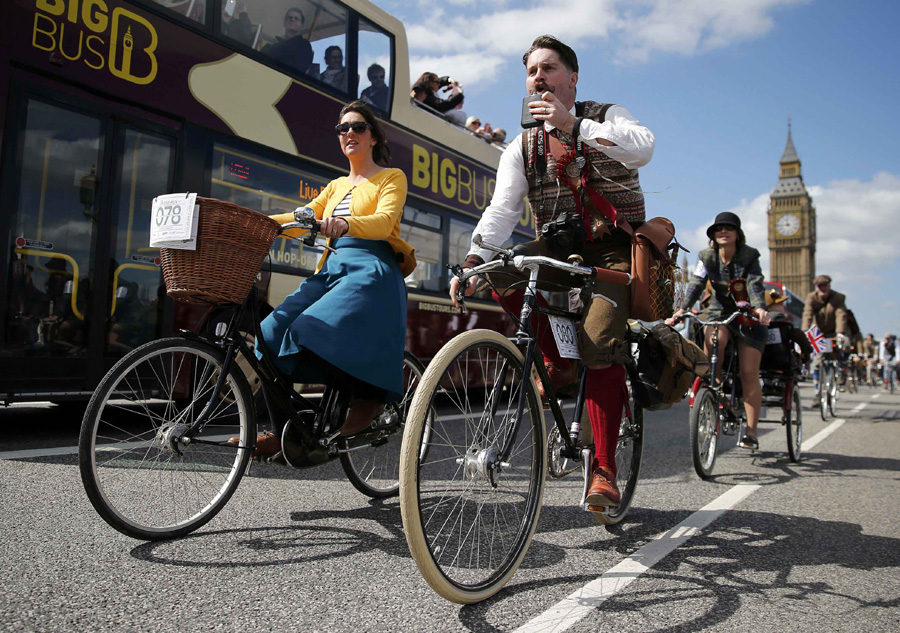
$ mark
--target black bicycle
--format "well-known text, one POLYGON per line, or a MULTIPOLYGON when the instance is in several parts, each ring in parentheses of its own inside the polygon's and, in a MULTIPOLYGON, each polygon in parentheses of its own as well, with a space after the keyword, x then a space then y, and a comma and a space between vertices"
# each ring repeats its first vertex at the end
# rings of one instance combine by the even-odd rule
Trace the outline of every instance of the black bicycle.
MULTIPOLYGON (((271 459, 299 468, 317 466, 338 457, 353 487, 374 499, 397 495, 400 441, 411 398, 425 368, 407 351, 404 361, 405 394, 401 402, 385 406, 366 430, 347 439, 339 434, 351 399, 349 389, 338 379, 329 380, 318 398, 297 393, 290 378, 280 373, 261 345, 262 361, 258 360, 247 330, 249 323, 257 339, 261 339, 258 291, 252 287, 242 305, 233 305, 229 318, 218 323, 210 336, 182 331, 179 336, 153 341, 128 353, 106 374, 92 396, 83 420, 79 443, 80 472, 88 497, 99 515, 118 531, 137 539, 158 540, 186 535, 210 521, 227 503, 250 465, 257 435, 256 409, 248 375, 261 385, 266 406, 289 416, 281 435, 282 452, 271 459)), ((310 230, 302 239, 306 245, 315 245, 318 225, 303 209, 294 213, 298 221, 283 226, 281 230, 298 228, 310 230)))
MULTIPOLYGON (((724 319, 716 321, 705 321, 691 313, 685 313, 681 318, 692 318, 702 325, 712 327, 712 346, 709 371, 705 376, 696 378, 690 392, 690 409, 689 416, 692 459, 696 473, 703 479, 709 478, 712 474, 718 452, 720 435, 735 436, 739 441, 746 423, 746 413, 744 408, 741 381, 739 375, 739 348, 732 337, 725 349, 724 358, 719 358, 718 343, 720 327, 724 327, 740 316, 756 321, 751 309, 740 309, 724 319), (721 362, 721 376, 717 381, 718 369, 721 362)), ((782 408, 782 423, 786 429, 788 452, 792 462, 800 459, 802 439, 802 414, 799 389, 795 374, 791 371, 762 372, 764 403, 776 404, 782 408)))
MULTIPOLYGON (((525 556, 538 522, 548 461, 551 475, 562 476, 571 464, 584 465, 586 493, 594 447, 582 421, 585 393, 585 370, 579 366, 574 412, 568 425, 549 379, 533 331, 533 313, 546 313, 561 340, 574 341, 574 323, 582 314, 537 305, 535 296, 539 269, 550 268, 570 274, 571 288, 591 288, 595 278, 628 285, 631 275, 543 257, 522 256, 481 242, 481 246, 499 254, 499 258, 469 270, 453 268, 463 290, 469 278, 512 266, 529 274, 515 336, 510 340, 494 330, 469 330, 450 340, 428 365, 414 397, 404 433, 400 474, 400 498, 404 529, 413 558, 428 584, 445 599, 460 603, 474 603, 492 596, 510 580, 525 556), (548 439, 544 426, 543 409, 535 381, 539 377, 544 387, 554 425, 548 439)), ((616 453, 621 504, 617 507, 589 508, 603 524, 620 522, 631 505, 639 473, 643 442, 643 410, 629 401, 622 421, 616 453)))

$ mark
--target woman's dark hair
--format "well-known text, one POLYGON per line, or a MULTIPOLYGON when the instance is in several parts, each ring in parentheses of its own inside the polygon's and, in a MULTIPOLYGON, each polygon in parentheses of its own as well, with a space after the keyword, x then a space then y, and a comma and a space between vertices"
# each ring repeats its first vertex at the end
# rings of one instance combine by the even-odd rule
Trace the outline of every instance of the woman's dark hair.
POLYGON ((377 116, 372 108, 362 100, 356 100, 346 105, 341 109, 338 121, 340 121, 347 113, 354 112, 361 115, 369 125, 371 133, 376 142, 373 148, 373 159, 376 164, 386 166, 390 163, 391 153, 387 143, 384 131, 377 116))
POLYGON ((573 49, 551 35, 543 35, 536 38, 528 50, 523 56, 523 63, 527 68, 528 58, 535 50, 542 49, 550 49, 556 52, 569 72, 578 72, 579 67, 577 57, 573 49))
MULTIPOLYGON (((736 228, 737 233, 736 246, 736 251, 741 249, 746 243, 745 234, 741 228, 736 228)), ((718 251, 719 247, 715 240, 716 239, 709 239, 709 247, 717 251, 718 251)))
POLYGON ((432 95, 434 94, 434 92, 429 85, 433 82, 441 82, 439 76, 432 72, 424 72, 414 84, 413 89, 417 86, 422 85, 427 94, 432 95))

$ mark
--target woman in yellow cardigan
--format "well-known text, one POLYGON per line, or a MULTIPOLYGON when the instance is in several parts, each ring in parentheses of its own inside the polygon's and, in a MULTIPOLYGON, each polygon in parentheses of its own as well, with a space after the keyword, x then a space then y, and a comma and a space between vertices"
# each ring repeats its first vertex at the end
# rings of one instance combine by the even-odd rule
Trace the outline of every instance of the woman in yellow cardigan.
MULTIPOLYGON (((320 229, 335 252, 326 251, 313 274, 262 322, 263 342, 281 370, 299 382, 320 382, 336 374, 351 385, 354 396, 341 433, 348 436, 368 428, 385 403, 399 400, 403 395, 402 372, 406 330, 406 289, 403 278, 415 268, 414 250, 400 238, 400 222, 407 193, 407 179, 401 170, 386 167, 390 155, 382 129, 372 109, 360 100, 343 107, 336 130, 342 151, 350 162, 350 174, 330 182, 308 206, 320 221, 320 229)), ((280 450, 278 438, 270 433, 257 438, 257 454, 272 455, 280 450)), ((274 216, 281 223, 293 222, 293 213, 274 216)))

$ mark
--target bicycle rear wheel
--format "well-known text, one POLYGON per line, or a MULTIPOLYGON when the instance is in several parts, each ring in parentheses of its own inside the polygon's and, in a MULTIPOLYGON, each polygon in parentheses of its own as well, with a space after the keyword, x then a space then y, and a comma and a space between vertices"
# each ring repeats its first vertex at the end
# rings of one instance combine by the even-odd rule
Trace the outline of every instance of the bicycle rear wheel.
POLYGON ((828 371, 826 363, 822 363, 820 371, 820 375, 818 395, 818 400, 820 416, 823 421, 827 420, 828 410, 828 394, 830 390, 830 384, 828 378, 828 371))
POLYGON ((442 598, 459 603, 475 603, 496 594, 510 579, 526 554, 538 521, 546 466, 546 447, 542 411, 533 377, 524 374, 523 359, 519 350, 496 331, 472 330, 450 340, 430 363, 415 394, 404 434, 400 475, 400 499, 404 529, 413 558, 426 581, 442 598), (517 404, 524 391, 525 405, 521 419, 516 418, 517 404), (430 441, 426 431, 431 426, 430 441))
POLYGON ((199 528, 215 516, 229 500, 240 481, 252 453, 256 427, 250 389, 241 371, 233 364, 216 401, 210 399, 223 365, 224 352, 206 343, 171 337, 143 345, 122 358, 100 382, 85 412, 79 440, 79 459, 82 481, 92 505, 107 523, 128 536, 150 541, 182 536, 199 528), (188 440, 182 436, 208 404, 212 409, 207 422, 196 436, 188 440), (227 444, 230 437, 238 437, 237 445, 227 444))
POLYGON ((790 394, 785 397, 790 399, 792 409, 784 411, 784 416, 787 439, 788 452, 791 461, 794 462, 800 461, 802 440, 802 413, 799 386, 795 383, 790 394))
POLYGON ((719 413, 715 395, 708 387, 700 387, 695 397, 693 405, 690 410, 690 437, 693 462, 696 473, 703 479, 707 479, 712 473, 717 454, 718 434, 718 419, 719 413))
POLYGON ((593 512, 594 516, 598 522, 607 525, 615 525, 622 521, 631 505, 638 481, 642 456, 644 426, 643 425, 643 409, 629 399, 623 412, 623 418, 620 428, 615 456, 617 470, 616 483, 621 495, 620 505, 606 510, 593 512))
POLYGON ((398 473, 399 469, 402 434, 413 396, 424 372, 424 366, 414 355, 407 351, 404 355, 404 365, 403 370, 405 394, 399 403, 385 406, 380 418, 385 427, 377 436, 363 439, 364 444, 358 448, 354 447, 353 440, 340 440, 340 449, 351 451, 340 454, 341 464, 349 480, 358 491, 372 498, 386 498, 397 495, 399 491, 398 473))

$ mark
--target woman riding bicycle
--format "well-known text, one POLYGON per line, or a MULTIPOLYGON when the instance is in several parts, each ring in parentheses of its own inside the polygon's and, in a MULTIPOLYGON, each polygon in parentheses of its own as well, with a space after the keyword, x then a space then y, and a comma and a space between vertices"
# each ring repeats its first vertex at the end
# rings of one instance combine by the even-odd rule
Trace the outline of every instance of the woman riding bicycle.
MULTIPOLYGON (((350 174, 330 182, 308 206, 320 222, 320 229, 334 252, 325 251, 314 273, 261 323, 263 341, 279 369, 297 382, 322 383, 330 376, 338 376, 351 387, 353 397, 341 435, 352 435, 367 428, 386 402, 398 401, 403 395, 402 373, 406 330, 406 291, 404 279, 415 267, 414 249, 400 238, 400 223, 407 192, 407 180, 402 170, 385 167, 391 155, 382 129, 372 109, 360 100, 343 107, 336 130, 342 151, 350 163, 350 174)), ((265 433, 257 437, 257 455, 272 456, 281 449, 277 434, 265 433)), ((281 224, 295 221, 292 212, 273 216, 281 224)))
MULTIPOLYGON (((767 337, 767 325, 770 320, 766 307, 759 251, 747 245, 739 216, 730 212, 721 212, 707 231, 711 247, 700 252, 699 261, 687 290, 682 306, 666 323, 670 325, 699 299, 708 279, 713 289, 707 316, 708 320, 717 320, 738 311, 737 303, 729 290, 729 284, 734 278, 746 278, 749 302, 759 321, 759 325, 743 326, 735 323, 719 327, 718 352, 720 358, 732 333, 740 350, 739 361, 744 403, 747 419, 746 434, 741 438, 739 446, 752 449, 758 448, 757 429, 762 395, 759 379, 760 364, 767 337)), ((705 352, 711 355, 713 327, 708 327, 705 336, 705 352)))

